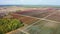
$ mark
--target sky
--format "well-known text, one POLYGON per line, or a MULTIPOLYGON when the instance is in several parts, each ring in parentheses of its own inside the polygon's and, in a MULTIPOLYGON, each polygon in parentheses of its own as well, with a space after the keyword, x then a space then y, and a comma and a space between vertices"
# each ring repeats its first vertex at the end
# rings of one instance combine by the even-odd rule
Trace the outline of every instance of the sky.
POLYGON ((60 5, 60 0, 0 0, 0 5, 60 5))

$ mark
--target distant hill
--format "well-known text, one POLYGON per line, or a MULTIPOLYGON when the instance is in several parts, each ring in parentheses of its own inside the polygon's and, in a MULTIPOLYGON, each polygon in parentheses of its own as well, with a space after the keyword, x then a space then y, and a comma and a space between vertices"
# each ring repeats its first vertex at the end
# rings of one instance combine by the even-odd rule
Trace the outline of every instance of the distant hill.
POLYGON ((60 8, 60 6, 58 5, 0 5, 0 7, 7 7, 14 6, 21 7, 32 8, 36 8, 43 7, 41 8, 48 7, 59 8, 60 8))

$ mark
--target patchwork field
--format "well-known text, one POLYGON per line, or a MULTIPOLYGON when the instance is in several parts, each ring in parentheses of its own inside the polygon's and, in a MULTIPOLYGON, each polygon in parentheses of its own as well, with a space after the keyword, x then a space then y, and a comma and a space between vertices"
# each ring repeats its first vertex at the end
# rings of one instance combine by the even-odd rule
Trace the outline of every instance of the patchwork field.
MULTIPOLYGON (((23 8, 23 7, 7 7, 7 8, 5 7, 3 8, 0 7, 0 11, 2 11, 0 12, 0 20, 2 20, 1 18, 5 19, 5 18, 15 19, 22 22, 21 23, 23 23, 24 25, 23 27, 20 27, 16 29, 9 32, 7 32, 7 34, 60 34, 60 9, 57 9, 57 8, 23 8), (6 12, 5 11, 6 11, 6 12), (9 12, 9 13, 8 12, 9 12), (8 13, 8 14, 7 13, 8 13)), ((17 22, 14 21, 14 20, 11 20, 12 22, 11 23, 13 23, 14 22, 15 25, 14 26, 16 25, 17 22)), ((10 23, 9 21, 9 19, 8 19, 8 22, 10 23)), ((3 21, 2 22, 0 21, 1 23, 3 23, 3 21)), ((0 27, 1 29, 0 30, 2 29, 2 27, 0 27)), ((7 22, 7 21, 4 21, 7 22)), ((15 28, 15 27, 12 27, 15 28)), ((8 27, 8 28, 10 28, 8 27)), ((20 24, 19 25, 20 25, 20 24)))

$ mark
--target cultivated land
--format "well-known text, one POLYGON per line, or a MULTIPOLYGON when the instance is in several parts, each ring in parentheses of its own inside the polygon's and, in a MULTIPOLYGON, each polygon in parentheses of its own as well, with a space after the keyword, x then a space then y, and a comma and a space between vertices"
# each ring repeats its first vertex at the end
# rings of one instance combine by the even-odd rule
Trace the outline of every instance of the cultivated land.
POLYGON ((14 17, 12 18, 16 18, 22 21, 24 24, 29 25, 36 21, 40 20, 38 19, 33 17, 21 15, 19 14, 10 14, 14 17))
POLYGON ((35 24, 24 30, 25 31, 29 32, 31 34, 49 34, 52 33, 50 34, 54 34, 58 31, 55 30, 59 27, 60 24, 58 23, 48 21, 44 20, 40 20, 42 21, 38 22, 35 24), (52 30, 51 31, 51 29, 52 29, 52 30), (55 33, 53 33, 53 32, 54 32, 55 33))
POLYGON ((24 26, 10 32, 6 33, 7 34, 60 34, 60 9, 58 8, 49 8, 51 7, 47 8, 31 8, 17 7, 11 7, 7 8, 5 7, 4 9, 0 9, 0 11, 5 10, 3 12, 3 14, 6 9, 6 14, 8 12, 12 12, 8 14, 10 15, 4 16, 6 18, 7 17, 8 18, 12 17, 17 19, 23 22, 24 24, 24 26))
POLYGON ((47 19, 54 20, 55 21, 59 21, 60 23, 60 11, 58 12, 57 12, 54 14, 46 18, 47 19))
POLYGON ((18 15, 19 14, 30 16, 40 18, 42 18, 54 12, 55 11, 46 11, 34 10, 30 10, 32 11, 23 12, 19 13, 18 11, 18 15))

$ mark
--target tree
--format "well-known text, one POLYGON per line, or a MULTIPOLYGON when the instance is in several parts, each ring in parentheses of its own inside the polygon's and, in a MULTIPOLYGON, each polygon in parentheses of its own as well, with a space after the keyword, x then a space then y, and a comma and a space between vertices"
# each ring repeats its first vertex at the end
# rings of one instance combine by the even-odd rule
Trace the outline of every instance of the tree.
POLYGON ((21 23, 22 22, 17 19, 11 19, 3 18, 1 19, 0 20, 0 27, 1 25, 0 30, 0 34, 3 34, 16 29, 23 26, 25 24, 21 23))

